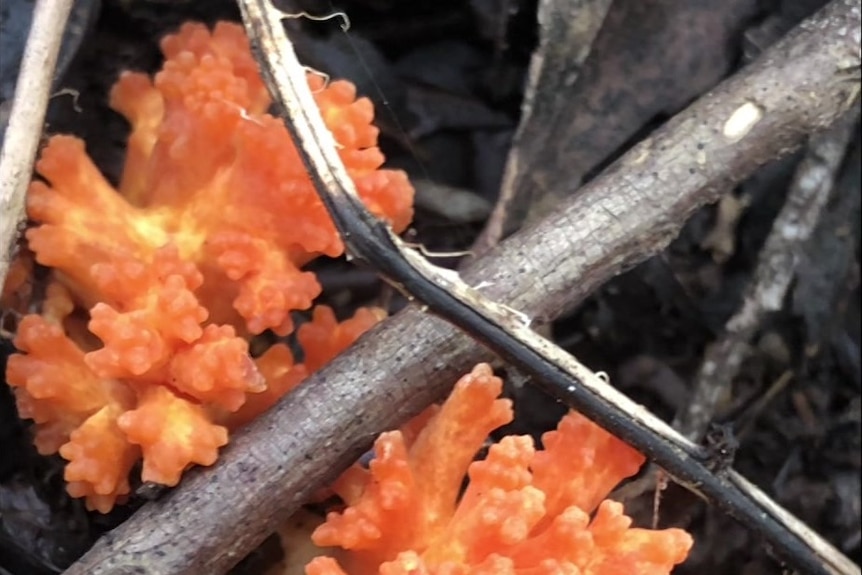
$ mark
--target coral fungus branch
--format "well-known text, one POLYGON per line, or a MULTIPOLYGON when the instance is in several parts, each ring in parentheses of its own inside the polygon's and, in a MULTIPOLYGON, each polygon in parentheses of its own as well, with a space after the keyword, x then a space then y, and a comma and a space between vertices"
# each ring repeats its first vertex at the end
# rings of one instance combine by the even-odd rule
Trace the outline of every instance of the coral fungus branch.
POLYGON ((486 456, 473 461, 490 430, 513 419, 510 401, 498 398, 503 382, 492 374, 489 364, 480 364, 459 380, 441 408, 409 426, 418 429, 418 436, 411 441, 402 429, 382 434, 374 444, 375 457, 367 469, 357 464, 340 478, 338 494, 347 508, 329 513, 311 539, 338 560, 337 566, 330 557, 319 556, 306 566, 307 575, 422 573, 440 575, 455 573, 508 575, 549 574, 608 575, 615 573, 666 575, 687 557, 693 538, 680 529, 654 530, 631 528, 621 504, 603 499, 622 479, 637 473, 645 457, 573 410, 561 420, 556 430, 543 434, 541 448, 535 447, 532 437, 508 435, 490 446, 486 456))
MULTIPOLYGON (((511 238, 465 271, 467 282, 487 282, 486 294, 545 322, 575 305, 607 279, 664 248, 690 214, 766 162, 798 146, 809 133, 829 125, 844 111, 850 86, 835 75, 837 69, 859 64, 859 39, 848 33, 858 22, 859 2, 840 0, 812 18, 786 40, 767 51, 760 60, 702 98, 622 158, 562 206, 556 214, 530 230, 511 238), (734 109, 756 95, 766 112, 747 137, 727 141, 721 129, 734 109), (696 145, 707 149, 711 162, 697 163, 696 145)), ((322 484, 351 464, 381 430, 391 429, 443 396, 457 374, 488 355, 471 340, 440 319, 412 308, 390 320, 345 355, 329 364, 270 412, 238 434, 212 473, 192 473, 180 488, 146 507, 96 546, 67 572, 73 575, 117 573, 140 566, 153 571, 189 574, 223 572, 256 546, 322 484)), ((858 568, 812 533, 804 533, 807 540, 819 545, 814 573, 858 573, 858 568)), ((760 532, 776 526, 759 519, 746 525, 760 532)), ((565 186, 564 173, 548 184, 565 186)))
MULTIPOLYGON (((321 308, 315 314, 304 343, 314 365, 298 366, 279 344, 256 361, 249 354, 248 336, 269 330, 284 336, 293 330, 291 312, 309 308, 321 289, 314 275, 300 268, 320 254, 339 256, 344 247, 298 158, 295 147, 282 123, 266 112, 270 101, 241 26, 221 21, 211 31, 201 24, 188 23, 161 41, 165 65, 153 78, 140 73, 124 72, 111 93, 111 105, 132 124, 121 187, 115 190, 87 155, 84 142, 71 136, 53 135, 43 150, 26 201, 32 225, 25 235, 35 261, 53 269, 42 314, 23 317, 14 341, 20 352, 8 361, 7 382, 14 388, 20 414, 35 421, 36 443, 44 453, 58 452, 70 462, 65 474, 72 496, 85 497, 88 507, 106 512, 131 491, 125 478, 138 457, 143 459, 142 480, 175 486, 188 465, 211 465, 228 439, 228 425, 239 425, 257 415, 380 318, 369 311, 341 325, 321 308)), ((383 169, 370 99, 358 97, 352 84, 306 76, 315 94, 312 106, 322 106, 350 176, 371 210, 402 230, 412 217, 412 189, 403 172, 383 169)))

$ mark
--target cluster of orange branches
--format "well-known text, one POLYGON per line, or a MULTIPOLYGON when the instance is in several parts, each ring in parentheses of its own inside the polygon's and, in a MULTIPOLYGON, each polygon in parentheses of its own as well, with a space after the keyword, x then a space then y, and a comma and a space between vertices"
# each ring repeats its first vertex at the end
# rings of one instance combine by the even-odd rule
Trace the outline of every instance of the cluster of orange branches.
MULTIPOLYGON (((268 330, 283 337, 293 331, 291 311, 310 309, 321 289, 314 275, 301 267, 319 255, 339 256, 344 248, 281 121, 267 114, 270 101, 241 27, 223 23, 210 30, 191 23, 163 40, 164 68, 153 78, 137 73, 124 73, 111 93, 111 105, 131 122, 125 168, 116 190, 99 172, 76 137, 54 135, 43 149, 26 204, 33 225, 26 233, 27 246, 4 290, 4 305, 28 306, 26 291, 30 258, 51 270, 40 312, 21 318, 7 372, 22 417, 34 420, 35 444, 42 454, 58 453, 67 460, 65 475, 70 495, 84 497, 89 508, 106 513, 130 492, 130 471, 142 460, 142 480, 174 486, 190 464, 211 465, 233 429, 259 414, 383 317, 381 310, 362 310, 340 324, 330 309, 319 306, 297 332, 304 362, 297 363, 287 345, 279 342, 254 359, 249 354, 249 338, 268 330)), ((510 401, 498 399, 502 383, 482 364, 459 382, 449 400, 398 430, 379 437, 370 467, 353 466, 333 486, 343 503, 312 536, 316 544, 343 550, 308 564, 309 575, 350 573, 557 574, 666 573, 685 558, 692 540, 680 530, 656 531, 632 528, 620 505, 603 499, 619 481, 636 473, 644 457, 578 414, 568 414, 537 450, 528 437, 505 437, 480 461, 472 461, 490 432, 513 419, 510 401)), ((412 189, 404 173, 383 169, 371 104, 343 80, 329 83, 310 73, 307 80, 359 195, 370 211, 401 232, 412 218, 412 189)))

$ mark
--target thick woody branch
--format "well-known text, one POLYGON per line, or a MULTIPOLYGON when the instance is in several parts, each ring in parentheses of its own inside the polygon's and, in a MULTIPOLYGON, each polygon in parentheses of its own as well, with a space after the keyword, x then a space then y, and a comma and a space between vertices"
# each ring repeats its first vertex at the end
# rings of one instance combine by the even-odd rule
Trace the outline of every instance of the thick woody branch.
MULTIPOLYGON (((579 301, 607 279, 665 247, 691 212, 754 171, 759 165, 799 145, 806 134, 831 124, 847 107, 851 89, 839 71, 859 64, 859 39, 850 33, 859 14, 859 1, 839 0, 813 18, 754 65, 689 108, 648 140, 632 150, 549 220, 508 241, 469 268, 463 278, 471 285, 486 284, 476 302, 499 301, 544 323, 579 301)), ((442 396, 460 372, 488 353, 443 321, 413 308, 384 323, 235 438, 215 469, 194 471, 178 490, 140 510, 133 518, 95 546, 69 573, 214 573, 223 572, 254 547, 316 489, 350 463, 382 429, 391 428, 442 396)), ((754 508, 763 515, 764 536, 789 535, 786 555, 811 573, 853 573, 859 570, 811 533, 784 516, 768 502, 751 500, 765 497, 732 473, 725 477, 705 476, 717 504, 728 506, 716 495, 749 493, 734 504, 747 516, 754 508), (803 541, 813 537, 814 553, 803 541)), ((669 441, 646 450, 677 476, 702 464, 688 455, 686 444, 669 441)), ((626 439, 642 441, 644 429, 630 422, 650 423, 644 413, 630 419, 609 409, 601 423, 630 434, 626 439)), ((576 398, 555 386, 554 391, 582 407, 605 399, 586 368, 577 375, 589 392, 576 398)), ((317 174, 322 184, 339 185, 337 165, 331 173, 317 174)), ((511 337, 512 326, 495 325, 511 337)), ((332 140, 327 134, 317 134, 321 143, 332 140)), ((286 64, 274 57, 273 68, 286 64)))

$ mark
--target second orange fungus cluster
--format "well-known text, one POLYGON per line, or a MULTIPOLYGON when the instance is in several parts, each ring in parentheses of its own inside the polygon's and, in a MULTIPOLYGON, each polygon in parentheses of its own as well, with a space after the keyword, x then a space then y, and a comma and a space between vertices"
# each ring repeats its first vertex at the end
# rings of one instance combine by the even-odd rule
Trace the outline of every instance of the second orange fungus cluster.
MULTIPOLYGON (((36 445, 41 453, 60 453, 68 462, 65 473, 70 494, 86 498, 88 507, 105 512, 130 490, 128 476, 135 463, 143 459, 142 480, 174 486, 189 464, 212 465, 231 428, 263 411, 303 378, 309 369, 295 362, 287 346, 278 343, 257 359, 249 357, 248 338, 269 329, 282 336, 293 330, 290 311, 308 309, 321 289, 314 275, 300 268, 318 255, 339 256, 344 248, 282 122, 266 112, 271 103, 241 26, 222 22, 211 32, 200 24, 188 24, 161 42, 166 62, 156 77, 126 72, 112 90, 109 104, 131 122, 126 164, 117 190, 104 178, 86 154, 83 142, 71 136, 54 136, 47 142, 35 169, 44 180, 30 186, 27 207, 33 226, 26 233, 27 244, 38 263, 53 269, 41 313, 23 317, 14 342, 20 352, 9 359, 6 379, 14 388, 21 416, 35 420, 36 445)), ((412 218, 412 189, 404 173, 382 169, 372 105, 343 80, 329 83, 310 73, 308 81, 358 193, 369 209, 401 232, 412 218)), ((319 366, 380 318, 367 310, 339 326, 330 310, 319 309, 297 335, 308 356, 319 366)))
POLYGON ((375 457, 367 468, 356 463, 332 487, 346 505, 342 510, 331 512, 311 536, 315 544, 328 548, 329 556, 316 557, 305 568, 305 575, 666 575, 685 559, 692 544, 690 535, 679 529, 652 530, 632 527, 620 503, 604 499, 621 480, 636 473, 645 459, 637 451, 574 411, 566 415, 555 430, 542 435, 542 448, 537 450, 530 436, 507 436, 490 446, 485 458, 473 461, 489 433, 513 420, 511 401, 498 398, 503 384, 484 363, 459 380, 445 404, 430 409, 402 429, 382 434, 374 445, 375 457))

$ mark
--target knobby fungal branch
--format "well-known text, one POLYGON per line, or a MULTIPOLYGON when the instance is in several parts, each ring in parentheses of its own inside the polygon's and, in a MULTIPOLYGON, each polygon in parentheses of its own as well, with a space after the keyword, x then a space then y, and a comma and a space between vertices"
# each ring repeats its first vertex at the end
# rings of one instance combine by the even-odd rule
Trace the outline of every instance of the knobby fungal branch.
MULTIPOLYGON (((733 471, 717 477, 707 470, 696 448, 612 389, 593 373, 543 340, 535 338, 508 305, 543 323, 557 316, 609 278, 665 247, 693 211, 754 171, 760 165, 799 145, 808 133, 831 124, 846 108, 849 87, 835 72, 859 62, 859 39, 846 34, 858 17, 859 1, 836 0, 750 67, 694 104, 618 161, 547 220, 502 244, 464 272, 465 285, 428 266, 412 251, 399 252, 389 231, 355 208, 349 180, 333 155, 331 134, 312 125, 309 141, 301 141, 312 172, 339 227, 346 231, 346 245, 437 313, 463 328, 515 364, 532 373, 549 390, 645 452, 677 478, 757 530, 791 566, 808 573, 858 573, 858 568, 733 471), (754 107, 760 114, 740 128, 736 112, 754 107), (482 281, 487 285, 480 295, 467 286, 482 281)), ((353 461, 381 430, 393 427, 444 394, 457 373, 488 354, 442 320, 413 307, 383 324, 237 436, 213 470, 194 470, 177 490, 146 506, 83 557, 68 573, 125 573, 142 566, 147 572, 218 573, 234 564, 295 510, 315 489, 353 461)), ((316 115, 301 68, 287 60, 288 47, 278 16, 265 0, 244 0, 241 7, 275 98, 301 123, 316 115)))

